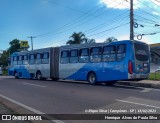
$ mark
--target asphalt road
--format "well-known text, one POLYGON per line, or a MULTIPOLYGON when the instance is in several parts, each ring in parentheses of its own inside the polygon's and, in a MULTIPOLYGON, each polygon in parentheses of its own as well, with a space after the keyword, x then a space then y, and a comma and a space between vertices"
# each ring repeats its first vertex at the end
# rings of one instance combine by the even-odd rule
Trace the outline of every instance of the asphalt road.
MULTIPOLYGON (((143 109, 143 111, 150 109, 154 110, 156 114, 160 114, 160 90, 156 89, 137 88, 121 86, 109 86, 101 85, 95 86, 82 82, 51 81, 51 80, 42 81, 21 79, 7 78, 0 78, 0 94, 23 104, 41 112, 48 114, 93 114, 93 112, 97 113, 96 111, 100 109, 107 110, 105 111, 110 111, 109 114, 116 113, 112 110, 126 110, 128 115, 132 109, 136 112, 133 113, 138 113, 138 109, 143 109)), ((110 121, 111 122, 118 122, 129 123, 127 121, 110 121)), ((152 120, 143 121, 145 123, 150 123, 152 120)), ((88 122, 102 122, 102 121, 89 121, 85 121, 88 122)), ((66 121, 69 122, 83 122, 81 121, 66 121)), ((160 122, 155 120, 152 122, 160 122)), ((140 114, 145 112, 139 112, 140 114)), ((102 112, 100 113, 97 114, 103 114, 102 112)), ((130 123, 134 121, 129 121, 130 123)), ((103 121, 104 122, 109 122, 107 121, 103 121)))

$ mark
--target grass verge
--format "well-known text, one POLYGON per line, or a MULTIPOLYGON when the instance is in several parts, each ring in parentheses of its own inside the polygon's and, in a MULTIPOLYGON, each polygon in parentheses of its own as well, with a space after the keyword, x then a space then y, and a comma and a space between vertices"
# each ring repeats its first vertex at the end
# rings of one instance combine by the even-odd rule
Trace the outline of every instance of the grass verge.
POLYGON ((160 72, 158 72, 158 74, 157 72, 155 76, 155 73, 150 73, 149 80, 160 80, 160 72))

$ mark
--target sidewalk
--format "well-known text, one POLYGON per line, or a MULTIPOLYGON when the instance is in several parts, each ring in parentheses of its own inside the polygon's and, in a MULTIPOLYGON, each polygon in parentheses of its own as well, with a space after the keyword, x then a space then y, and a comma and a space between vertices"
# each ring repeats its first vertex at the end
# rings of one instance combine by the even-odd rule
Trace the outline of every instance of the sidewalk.
POLYGON ((160 89, 160 81, 152 80, 143 80, 139 81, 119 81, 115 84, 122 85, 133 86, 140 87, 151 88, 160 89))

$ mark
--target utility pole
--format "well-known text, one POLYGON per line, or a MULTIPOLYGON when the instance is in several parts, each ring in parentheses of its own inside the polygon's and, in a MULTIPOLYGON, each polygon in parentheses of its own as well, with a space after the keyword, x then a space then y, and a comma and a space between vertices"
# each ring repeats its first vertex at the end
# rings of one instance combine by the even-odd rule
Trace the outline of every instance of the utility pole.
POLYGON ((133 10, 134 12, 133 7, 133 0, 130 0, 130 40, 134 40, 134 17, 133 10))
POLYGON ((31 39, 31 43, 32 49, 33 51, 33 38, 37 38, 36 37, 30 36, 31 37, 27 37, 31 39))

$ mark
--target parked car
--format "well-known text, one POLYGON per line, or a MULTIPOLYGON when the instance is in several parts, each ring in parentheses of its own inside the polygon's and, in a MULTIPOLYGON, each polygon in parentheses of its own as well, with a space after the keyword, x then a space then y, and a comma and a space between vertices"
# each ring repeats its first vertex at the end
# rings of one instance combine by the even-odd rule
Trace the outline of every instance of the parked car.
POLYGON ((159 68, 158 66, 157 71, 160 71, 160 67, 159 68))
POLYGON ((3 74, 2 69, 0 66, 0 75, 2 75, 3 74))

